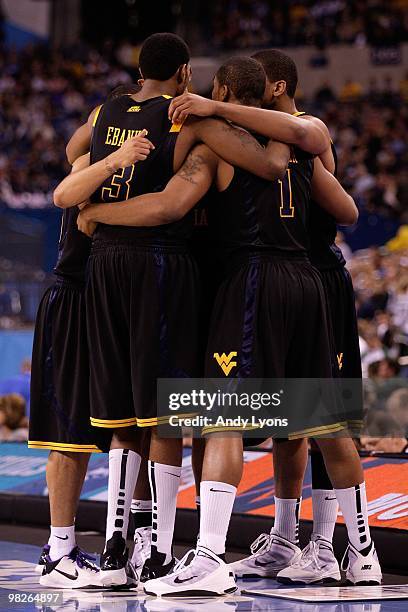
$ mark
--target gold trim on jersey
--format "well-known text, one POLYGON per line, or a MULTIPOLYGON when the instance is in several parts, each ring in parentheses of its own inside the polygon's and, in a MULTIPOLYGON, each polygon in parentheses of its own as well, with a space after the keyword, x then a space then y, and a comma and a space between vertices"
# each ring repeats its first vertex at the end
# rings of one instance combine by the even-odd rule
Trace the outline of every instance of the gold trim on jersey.
MULTIPOLYGON (((135 425, 139 427, 146 427, 155 426, 168 423, 170 419, 170 414, 169 416, 165 416, 146 418, 141 418, 133 417, 126 419, 111 420, 107 419, 99 419, 90 417, 91 424, 95 427, 108 428, 118 428, 127 427, 135 425)), ((184 418, 196 416, 196 413, 181 414, 179 418, 184 418)))
POLYGON ((304 111, 297 111, 293 113, 292 112, 292 116, 298 117, 299 116, 306 114, 304 111))
POLYGON ((320 436, 331 433, 336 433, 348 428, 347 420, 343 422, 339 422, 328 425, 311 428, 292 433, 288 435, 288 439, 291 440, 303 437, 311 437, 320 436))
POLYGON ((86 453, 103 452, 95 445, 87 445, 73 444, 53 442, 35 441, 28 440, 28 448, 33 448, 47 450, 51 450, 63 452, 82 452, 86 453))
POLYGON ((115 428, 128 427, 137 424, 137 418, 135 417, 124 419, 111 420, 107 419, 97 419, 90 416, 90 421, 92 426, 96 427, 107 428, 115 428))
POLYGON ((93 129, 94 128, 96 124, 98 117, 102 107, 102 105, 99 105, 96 109, 92 124, 93 129))
POLYGON ((172 126, 170 130, 169 129, 169 133, 179 133, 183 125, 183 123, 178 123, 176 124, 172 124, 172 126))
POLYGON ((173 96, 165 94, 163 94, 162 97, 166 99, 172 99, 173 97, 173 96))

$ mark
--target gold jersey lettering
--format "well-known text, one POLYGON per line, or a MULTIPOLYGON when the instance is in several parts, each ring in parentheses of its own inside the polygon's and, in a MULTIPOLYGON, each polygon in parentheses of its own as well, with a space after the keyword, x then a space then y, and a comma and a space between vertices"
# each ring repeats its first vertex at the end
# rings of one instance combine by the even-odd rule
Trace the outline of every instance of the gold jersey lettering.
POLYGON ((138 130, 123 128, 112 126, 108 126, 106 135, 105 144, 112 146, 119 147, 123 145, 126 140, 133 138, 143 132, 143 130, 138 130))

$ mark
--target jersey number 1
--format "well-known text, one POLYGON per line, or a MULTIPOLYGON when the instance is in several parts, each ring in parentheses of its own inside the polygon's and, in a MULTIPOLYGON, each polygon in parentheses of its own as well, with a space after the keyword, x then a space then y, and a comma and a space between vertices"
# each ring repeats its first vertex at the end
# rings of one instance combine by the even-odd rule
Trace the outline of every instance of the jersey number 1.
POLYGON ((130 184, 133 177, 135 165, 133 164, 125 168, 120 169, 117 173, 112 176, 109 187, 103 187, 102 192, 102 199, 104 202, 115 201, 120 201, 127 200, 129 196, 130 184))
POLYGON ((281 180, 279 179, 278 181, 280 188, 281 203, 280 210, 280 216, 286 218, 293 218, 295 210, 292 201, 291 169, 287 168, 285 177, 281 180))

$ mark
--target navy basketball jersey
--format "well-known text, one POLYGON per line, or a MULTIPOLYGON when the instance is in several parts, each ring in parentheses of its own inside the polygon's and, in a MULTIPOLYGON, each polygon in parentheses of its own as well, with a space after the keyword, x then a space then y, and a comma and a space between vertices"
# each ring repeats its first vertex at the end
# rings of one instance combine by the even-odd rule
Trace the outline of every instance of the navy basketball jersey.
MULTIPOLYGON (((125 168, 120 169, 104 181, 92 197, 93 203, 116 203, 142 194, 161 191, 173 175, 173 162, 175 145, 180 127, 172 124, 168 117, 169 96, 161 96, 138 102, 131 96, 125 95, 107 102, 102 106, 94 125, 91 147, 91 164, 100 161, 117 149, 128 139, 140 134, 144 130, 148 130, 147 138, 154 144, 155 148, 144 161, 139 161, 125 168)), ((188 237, 192 226, 192 214, 175 223, 154 227, 128 227, 99 224, 94 235, 97 239, 118 240, 122 239, 140 242, 179 242, 188 237)))
MULTIPOLYGON (((217 232, 219 240, 230 252, 243 247, 252 250, 272 250, 282 253, 307 254, 309 243, 308 229, 311 192, 311 181, 313 173, 313 158, 297 148, 293 148, 288 168, 282 180, 266 181, 238 168, 234 168, 234 176, 228 188, 220 194, 219 205, 213 208, 210 222, 217 232)), ((258 137, 259 141, 265 143, 264 139, 258 137)))
POLYGON ((60 235, 58 247, 58 258, 54 270, 54 272, 58 278, 78 283, 84 283, 87 263, 90 254, 91 244, 91 239, 77 229, 77 219, 79 210, 76 206, 63 211, 60 235))

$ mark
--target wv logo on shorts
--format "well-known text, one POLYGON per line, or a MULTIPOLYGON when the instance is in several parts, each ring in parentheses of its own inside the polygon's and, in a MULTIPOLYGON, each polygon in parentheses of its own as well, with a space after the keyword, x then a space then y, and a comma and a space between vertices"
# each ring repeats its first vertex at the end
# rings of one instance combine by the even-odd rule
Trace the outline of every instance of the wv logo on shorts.
POLYGON ((237 357, 237 351, 232 351, 227 356, 224 352, 220 355, 219 353, 214 353, 213 356, 216 360, 218 364, 221 368, 225 375, 225 377, 229 375, 233 367, 237 367, 237 362, 232 360, 235 357, 237 357))
POLYGON ((131 107, 127 110, 128 114, 130 112, 139 112, 141 109, 141 107, 136 105, 131 107))
POLYGON ((337 356, 338 366, 339 370, 341 370, 343 366, 343 353, 338 353, 337 356))

